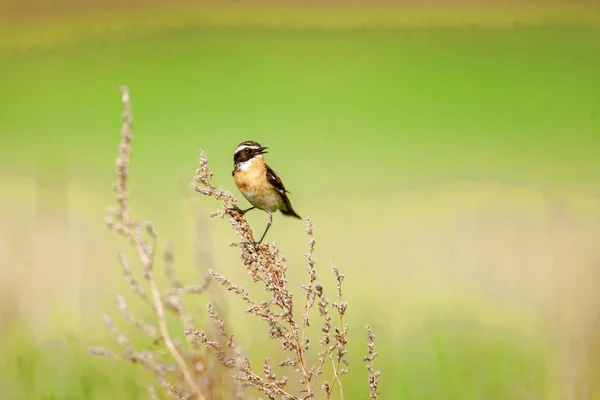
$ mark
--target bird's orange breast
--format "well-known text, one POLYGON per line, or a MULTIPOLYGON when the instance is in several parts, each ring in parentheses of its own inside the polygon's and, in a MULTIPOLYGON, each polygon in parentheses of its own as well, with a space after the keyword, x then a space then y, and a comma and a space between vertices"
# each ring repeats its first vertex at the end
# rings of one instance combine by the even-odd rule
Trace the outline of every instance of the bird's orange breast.
POLYGON ((258 159, 253 161, 244 169, 239 169, 234 172, 234 181, 239 190, 252 205, 260 209, 267 211, 275 211, 281 207, 284 203, 280 195, 267 180, 266 175, 266 169, 263 161, 258 159))

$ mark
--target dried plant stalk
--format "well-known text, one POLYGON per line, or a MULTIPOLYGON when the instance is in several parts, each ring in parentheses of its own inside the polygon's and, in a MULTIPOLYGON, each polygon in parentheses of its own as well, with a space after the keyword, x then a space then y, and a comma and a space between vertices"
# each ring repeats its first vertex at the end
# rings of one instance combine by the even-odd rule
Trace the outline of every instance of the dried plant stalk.
POLYGON ((379 370, 376 371, 374 367, 374 361, 378 354, 375 350, 375 336, 372 332, 371 328, 368 324, 366 328, 367 332, 367 342, 368 348, 367 355, 363 358, 367 363, 367 367, 366 367, 369 372, 368 379, 370 390, 370 398, 376 400, 379 394, 378 389, 378 382, 380 374, 379 370))
MULTIPOLYGON (((204 152, 200 150, 200 165, 194 178, 194 190, 201 194, 219 200, 223 208, 210 215, 222 218, 228 217, 229 222, 240 241, 232 244, 240 249, 240 257, 252 281, 264 285, 265 290, 271 294, 271 301, 259 303, 251 299, 247 291, 216 271, 210 270, 210 274, 226 289, 238 296, 247 303, 246 312, 254 315, 269 326, 269 338, 279 340, 281 349, 291 354, 277 364, 281 367, 288 367, 300 375, 298 380, 305 388, 302 395, 294 398, 316 398, 315 384, 323 372, 328 357, 331 361, 334 379, 331 385, 326 381, 322 384, 327 400, 331 397, 333 391, 337 385, 343 400, 343 390, 341 377, 347 373, 346 349, 349 326, 343 322, 349 304, 342 299, 342 283, 345 276, 332 264, 331 269, 337 281, 337 301, 332 304, 326 296, 322 285, 317 283, 316 262, 313 256, 315 244, 313 222, 307 218, 307 232, 309 236, 308 269, 308 283, 302 285, 304 300, 302 319, 298 323, 294 317, 293 297, 286 276, 287 266, 276 245, 263 243, 256 246, 251 228, 237 206, 237 202, 231 193, 212 185, 213 174, 208 165, 208 160, 204 152), (309 365, 308 354, 310 347, 308 332, 310 325, 310 309, 318 302, 319 314, 323 321, 321 327, 322 337, 320 341, 322 348, 316 353, 317 365, 309 365), (336 310, 338 325, 332 328, 332 318, 330 304, 336 310)), ((282 390, 288 381, 286 376, 279 378, 270 367, 270 360, 263 363, 263 378, 257 380, 257 375, 238 353, 226 356, 226 347, 208 339, 205 333, 198 331, 188 331, 217 354, 224 365, 242 372, 238 377, 244 386, 252 386, 263 392, 270 398, 276 394, 286 397, 265 382, 280 382, 277 390, 282 390)))
MULTIPOLYGON (((160 362, 156 354, 149 351, 135 352, 125 335, 117 333, 116 329, 109 317, 105 315, 105 321, 109 329, 124 348, 124 354, 117 356, 115 352, 92 348, 92 353, 139 363, 156 374, 159 382, 171 398, 185 398, 189 392, 195 400, 205 400, 206 398, 196 381, 189 364, 172 338, 167 325, 165 313, 165 304, 154 275, 154 260, 156 245, 156 235, 150 223, 142 224, 134 218, 129 202, 128 178, 131 150, 133 115, 130 95, 128 88, 123 86, 121 92, 124 109, 122 116, 121 140, 119 156, 116 161, 117 179, 114 190, 118 206, 109 208, 110 215, 106 221, 108 226, 128 239, 135 251, 143 269, 145 279, 150 290, 150 296, 148 296, 133 274, 126 256, 121 252, 120 258, 126 280, 134 293, 150 306, 157 320, 158 328, 137 319, 130 313, 124 296, 118 295, 118 307, 121 315, 146 335, 158 341, 163 342, 176 365, 175 369, 160 362), (184 389, 179 389, 169 382, 166 375, 180 375, 183 379, 184 389)), ((168 305, 176 304, 178 313, 184 324, 190 321, 178 295, 170 295, 168 305)), ((151 397, 156 395, 153 388, 150 392, 151 397)))
MULTIPOLYGON (((336 291, 335 302, 331 303, 317 277, 316 262, 314 258, 315 240, 313 222, 307 218, 308 250, 306 255, 308 282, 302 286, 301 319, 294 318, 294 301, 286 275, 287 267, 285 258, 274 244, 255 244, 252 231, 232 194, 211 184, 213 173, 208 166, 206 154, 200 150, 200 165, 195 174, 193 187, 196 192, 215 199, 224 207, 210 215, 227 219, 240 240, 232 245, 239 248, 241 260, 253 283, 261 284, 271 297, 270 301, 255 302, 246 290, 214 270, 209 270, 203 284, 185 285, 177 276, 174 266, 173 243, 169 242, 162 261, 169 286, 162 294, 156 281, 154 265, 157 236, 150 222, 143 224, 133 218, 129 200, 128 183, 133 121, 129 91, 122 86, 123 121, 119 156, 116 163, 117 179, 114 189, 118 206, 109 208, 110 216, 106 220, 108 227, 126 237, 134 249, 142 267, 143 275, 149 294, 135 277, 125 253, 119 253, 125 279, 134 294, 148 306, 156 318, 157 326, 134 317, 123 294, 117 296, 118 308, 122 317, 157 344, 163 342, 173 363, 166 363, 161 360, 163 355, 155 349, 136 351, 127 336, 119 332, 108 315, 103 316, 107 327, 123 350, 119 353, 108 349, 90 348, 92 354, 133 362, 154 373, 158 382, 170 399, 221 399, 227 390, 214 386, 228 382, 228 393, 235 399, 244 399, 244 388, 252 387, 260 391, 268 398, 290 400, 319 398, 317 391, 321 377, 330 359, 333 378, 331 383, 324 381, 320 385, 324 398, 330 399, 337 385, 342 400, 344 395, 341 378, 347 373, 346 349, 349 326, 343 322, 349 304, 343 300, 342 283, 345 277, 334 265, 329 266, 336 279, 336 291), (194 321, 184 305, 182 297, 187 294, 203 294, 212 278, 246 303, 245 311, 268 324, 268 338, 278 340, 285 357, 277 365, 296 374, 300 385, 299 394, 293 394, 287 376, 276 374, 271 357, 265 358, 260 371, 255 370, 234 342, 234 335, 226 330, 226 322, 209 302, 206 308, 207 315, 216 329, 216 338, 211 338, 205 331, 195 329, 194 321), (317 362, 311 365, 309 359, 310 344, 309 335, 312 319, 310 314, 316 303, 321 320, 319 345, 312 357, 317 362), (186 340, 183 345, 173 340, 166 322, 167 311, 174 313, 182 323, 186 340), (217 375, 208 358, 207 351, 227 370, 225 379, 217 375)), ((371 398, 376 399, 379 371, 374 371, 373 361, 377 354, 374 350, 374 336, 368 327, 368 364, 371 398)), ((149 386, 148 394, 151 399, 159 398, 153 386, 149 386)))

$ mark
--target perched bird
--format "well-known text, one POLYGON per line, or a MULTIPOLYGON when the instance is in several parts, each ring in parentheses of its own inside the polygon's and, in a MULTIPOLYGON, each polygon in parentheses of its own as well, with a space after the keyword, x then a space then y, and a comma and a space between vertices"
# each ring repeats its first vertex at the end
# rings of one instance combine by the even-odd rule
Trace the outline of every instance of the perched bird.
POLYGON ((268 147, 265 147, 254 141, 244 141, 238 145, 233 156, 234 168, 232 174, 235 183, 239 190, 252 206, 251 208, 245 210, 241 210, 242 215, 251 210, 257 208, 266 212, 269 216, 266 228, 261 238, 257 243, 261 243, 270 227, 273 220, 273 212, 279 210, 285 215, 301 218, 293 209, 290 201, 286 194, 289 193, 285 188, 283 183, 277 174, 265 163, 263 154, 265 154, 268 147))

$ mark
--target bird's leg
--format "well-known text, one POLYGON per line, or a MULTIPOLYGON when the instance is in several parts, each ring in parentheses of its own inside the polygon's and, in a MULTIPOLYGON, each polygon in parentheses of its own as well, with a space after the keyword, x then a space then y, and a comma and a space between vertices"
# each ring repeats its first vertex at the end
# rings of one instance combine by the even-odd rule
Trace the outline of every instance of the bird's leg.
POLYGON ((245 210, 240 210, 240 212, 242 216, 249 211, 250 211, 256 208, 257 207, 252 206, 254 207, 251 207, 245 210))
POLYGON ((263 240, 272 223, 272 212, 268 212, 269 216, 269 217, 266 228, 260 240, 254 244, 260 244, 263 240))
POLYGON ((251 210, 257 208, 255 207, 251 207, 245 210, 243 210, 236 206, 230 208, 226 208, 227 213, 231 214, 230 215, 234 212, 238 212, 239 213, 243 216, 245 215, 245 213, 251 210))

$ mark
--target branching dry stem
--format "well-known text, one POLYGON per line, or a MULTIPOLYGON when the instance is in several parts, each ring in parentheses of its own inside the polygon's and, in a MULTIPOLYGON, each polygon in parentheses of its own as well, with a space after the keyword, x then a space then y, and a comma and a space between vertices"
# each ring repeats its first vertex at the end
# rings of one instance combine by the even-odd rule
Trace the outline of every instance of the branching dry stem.
POLYGON ((153 266, 154 248, 146 244, 143 238, 140 224, 133 219, 132 213, 129 203, 128 176, 130 160, 133 118, 131 100, 128 88, 122 85, 121 90, 124 111, 122 115, 123 121, 121 132, 120 154, 117 160, 117 182, 115 186, 115 193, 118 203, 118 212, 121 222, 121 232, 127 237, 134 248, 142 265, 151 292, 153 307, 158 321, 160 333, 165 345, 179 368, 189 389, 194 393, 197 400, 206 400, 195 381, 186 362, 172 341, 166 321, 164 308, 160 292, 154 275, 153 266))
MULTIPOLYGON (((100 348, 90 348, 92 354, 137 363, 153 373, 168 397, 173 399, 222 400, 226 394, 238 400, 244 398, 244 388, 251 387, 258 389, 269 399, 300 400, 316 400, 318 384, 330 358, 333 375, 333 382, 321 381, 325 399, 330 399, 335 388, 339 386, 340 398, 345 398, 341 379, 347 372, 346 349, 348 328, 343 319, 349 304, 342 300, 342 283, 345 276, 332 264, 330 269, 336 279, 337 297, 331 304, 323 287, 317 280, 316 262, 313 256, 315 246, 314 229, 311 219, 306 220, 309 239, 307 258, 308 282, 302 286, 303 301, 295 303, 302 309, 301 320, 294 319, 294 301, 286 275, 286 260, 275 244, 262 243, 256 246, 252 230, 232 194, 214 185, 206 154, 200 150, 200 164, 195 174, 193 187, 196 192, 219 201, 223 208, 210 215, 227 219, 239 239, 233 246, 238 247, 241 261, 252 282, 261 285, 270 296, 270 301, 258 302, 250 298, 249 292, 216 271, 209 270, 204 284, 184 285, 175 273, 173 245, 170 241, 164 254, 164 272, 171 285, 161 294, 155 275, 155 253, 157 236, 150 222, 143 224, 134 219, 129 202, 128 184, 133 122, 130 94, 126 87, 122 87, 121 92, 124 109, 119 156, 116 163, 117 179, 114 190, 118 206, 109 208, 108 226, 128 239, 140 262, 149 291, 149 296, 137 280, 124 253, 119 253, 125 279, 134 294, 150 307, 156 319, 157 327, 133 316, 123 295, 117 296, 119 310, 122 316, 147 337, 152 338, 156 347, 163 341, 167 351, 162 346, 138 351, 134 350, 130 340, 118 330, 108 315, 104 317, 106 325, 124 352, 120 353, 100 348), (262 371, 253 370, 249 359, 244 356, 234 342, 234 335, 225 329, 225 320, 210 302, 205 309, 214 329, 209 332, 195 329, 195 319, 190 316, 181 297, 187 294, 203 294, 211 279, 215 279, 223 288, 241 298, 246 304, 245 312, 253 315, 268 325, 268 338, 278 340, 284 357, 277 365, 296 375, 298 387, 288 387, 288 376, 276 374, 271 365, 271 358, 267 357, 262 364, 262 371), (309 364, 311 312, 316 302, 322 323, 320 327, 321 335, 314 365, 309 364), (187 349, 173 339, 166 320, 167 311, 176 314, 183 326, 187 349), (160 359, 166 357, 172 360, 168 364, 160 359), (331 327, 334 317, 339 325, 331 327)), ((368 367, 371 398, 376 400, 379 371, 374 372, 374 336, 368 327, 368 367)), ((148 394, 151 399, 158 399, 154 386, 149 386, 148 394)))

